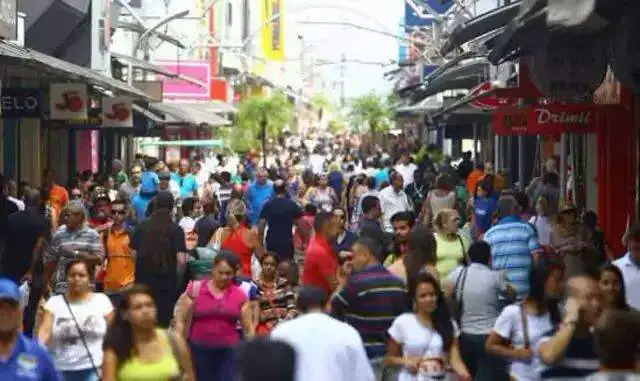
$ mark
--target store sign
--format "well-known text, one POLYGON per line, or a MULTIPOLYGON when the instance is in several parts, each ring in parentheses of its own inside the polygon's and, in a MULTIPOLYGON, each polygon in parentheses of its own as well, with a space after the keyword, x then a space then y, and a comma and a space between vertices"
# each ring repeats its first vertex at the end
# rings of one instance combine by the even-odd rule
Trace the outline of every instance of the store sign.
POLYGON ((17 0, 0 0, 0 38, 7 40, 17 40, 17 22, 18 18, 17 13, 17 0))
POLYGON ((0 102, 3 118, 39 118, 42 116, 43 106, 42 108, 43 93, 41 89, 29 88, 5 88, 1 89, 0 102))
POLYGON ((50 87, 50 108, 52 120, 81 120, 87 118, 88 105, 87 102, 88 97, 86 84, 68 84, 52 84, 50 87))
POLYGON ((597 106, 586 104, 580 105, 554 105, 540 106, 518 109, 513 109, 502 111, 496 111, 493 115, 493 126, 495 134, 500 135, 526 135, 530 134, 551 135, 558 135, 564 133, 592 133, 596 132, 598 116, 601 111, 597 106))
POLYGON ((607 39, 601 34, 579 35, 571 35, 555 33, 547 36, 547 40, 533 56, 531 61, 531 72, 535 85, 544 95, 558 99, 566 99, 579 98, 593 93, 603 81, 607 68, 607 39))
MULTIPOLYGON (((500 97, 498 93, 493 92, 482 97, 477 98, 470 102, 470 106, 484 110, 494 110, 500 107, 512 107, 516 106, 518 99, 516 98, 510 98, 500 97)), ((492 83, 488 81, 471 90, 468 96, 472 97, 477 96, 490 91, 495 91, 492 83)))
POLYGON ((133 127, 133 118, 132 101, 131 97, 103 97, 102 102, 102 127, 133 127))
POLYGON ((640 17, 637 15, 629 15, 622 18, 616 26, 611 43, 611 57, 612 55, 611 66, 613 71, 620 82, 627 86, 633 91, 640 91, 640 40, 638 37, 640 34, 640 17))

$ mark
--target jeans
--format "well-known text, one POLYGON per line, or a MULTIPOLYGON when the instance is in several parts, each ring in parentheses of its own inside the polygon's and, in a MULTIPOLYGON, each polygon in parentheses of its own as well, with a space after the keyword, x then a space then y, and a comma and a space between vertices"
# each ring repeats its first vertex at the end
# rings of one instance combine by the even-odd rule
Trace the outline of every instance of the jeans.
POLYGON ((384 364, 384 359, 376 359, 370 360, 371 365, 373 369, 375 377, 375 381, 397 381, 400 368, 396 367, 388 366, 384 364))
POLYGON ((60 371, 62 381, 98 381, 99 378, 94 369, 92 368, 88 369, 71 371, 60 371))
POLYGON ((230 381, 234 379, 236 367, 235 362, 235 352, 234 348, 222 347, 209 347, 189 342, 189 347, 191 351, 192 360, 194 365, 197 380, 216 381, 230 381))
POLYGON ((474 381, 505 381, 509 380, 507 362, 501 358, 488 354, 485 349, 485 345, 488 335, 480 335, 462 334, 460 338, 460 353, 474 381))

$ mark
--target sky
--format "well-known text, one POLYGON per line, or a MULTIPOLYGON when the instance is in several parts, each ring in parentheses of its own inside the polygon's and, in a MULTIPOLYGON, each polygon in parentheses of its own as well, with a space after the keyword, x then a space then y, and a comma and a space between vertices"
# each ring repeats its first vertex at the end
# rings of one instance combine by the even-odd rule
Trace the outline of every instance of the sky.
MULTIPOLYGON (((345 65, 345 97, 350 98, 373 90, 379 93, 388 93, 392 85, 383 78, 384 73, 393 69, 396 65, 365 65, 348 61, 353 60, 387 63, 398 58, 398 43, 395 38, 372 32, 340 25, 319 25, 305 24, 305 22, 347 22, 397 35, 403 11, 403 0, 286 0, 288 36, 293 33, 302 35, 307 46, 306 53, 318 60, 339 61, 344 53, 347 61, 345 65), (312 4, 312 8, 305 8, 312 4)), ((314 66, 321 77, 325 79, 325 92, 335 100, 339 99, 340 91, 339 83, 341 71, 340 65, 314 66)))

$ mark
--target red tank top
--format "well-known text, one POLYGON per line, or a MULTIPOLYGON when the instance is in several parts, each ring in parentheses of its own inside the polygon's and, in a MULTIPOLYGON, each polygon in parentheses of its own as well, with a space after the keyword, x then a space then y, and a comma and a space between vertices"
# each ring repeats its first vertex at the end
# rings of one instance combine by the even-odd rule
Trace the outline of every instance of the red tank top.
POLYGON ((243 226, 234 230, 225 240, 222 245, 222 249, 231 251, 240 257, 242 269, 242 274, 248 277, 252 277, 251 264, 252 249, 245 244, 243 237, 244 233, 249 229, 243 226))

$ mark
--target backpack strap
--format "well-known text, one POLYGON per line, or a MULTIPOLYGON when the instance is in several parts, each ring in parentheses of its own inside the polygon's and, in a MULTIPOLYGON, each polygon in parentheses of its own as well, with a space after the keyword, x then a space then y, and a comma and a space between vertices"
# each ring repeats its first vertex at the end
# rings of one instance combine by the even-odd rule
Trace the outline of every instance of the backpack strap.
POLYGON ((525 349, 530 349, 531 346, 528 328, 528 320, 526 316, 524 303, 522 301, 519 305, 520 309, 520 316, 521 322, 523 329, 523 334, 525 349))

